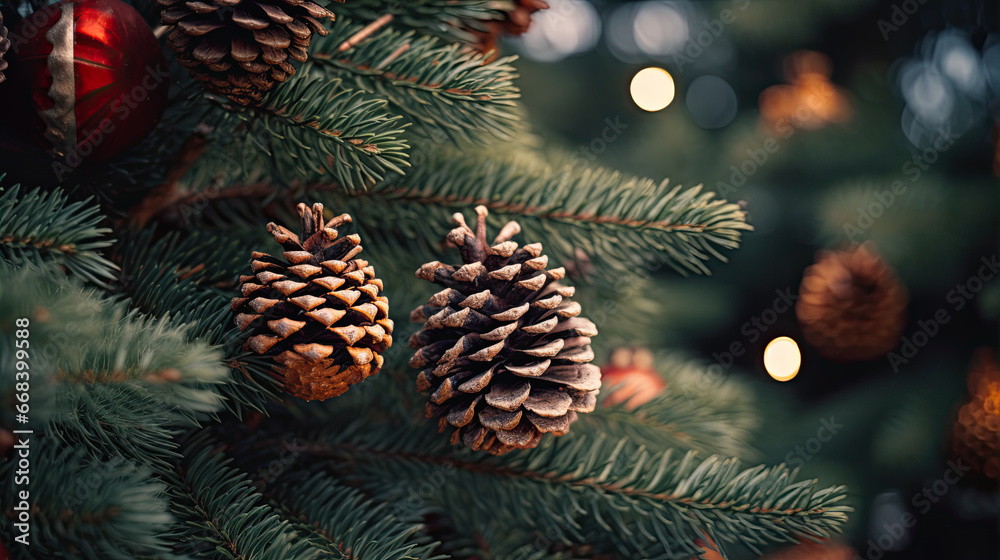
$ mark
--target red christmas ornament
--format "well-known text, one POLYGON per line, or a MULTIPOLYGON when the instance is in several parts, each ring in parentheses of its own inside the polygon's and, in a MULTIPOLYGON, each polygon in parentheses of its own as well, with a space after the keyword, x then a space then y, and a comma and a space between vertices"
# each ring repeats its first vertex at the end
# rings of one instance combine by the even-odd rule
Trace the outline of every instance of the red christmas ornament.
POLYGON ((629 409, 634 409, 654 399, 663 393, 667 386, 666 382, 655 369, 653 354, 646 348, 623 348, 615 349, 608 364, 601 368, 602 376, 602 386, 609 387, 610 392, 602 402, 603 406, 611 406, 622 403, 629 409))
POLYGON ((12 33, 16 47, 8 76, 15 93, 30 99, 32 127, 59 159, 56 166, 72 169, 84 161, 108 161, 127 148, 134 147, 154 128, 166 105, 169 76, 167 64, 157 40, 142 16, 132 7, 119 0, 65 0, 42 8, 19 23, 12 33))

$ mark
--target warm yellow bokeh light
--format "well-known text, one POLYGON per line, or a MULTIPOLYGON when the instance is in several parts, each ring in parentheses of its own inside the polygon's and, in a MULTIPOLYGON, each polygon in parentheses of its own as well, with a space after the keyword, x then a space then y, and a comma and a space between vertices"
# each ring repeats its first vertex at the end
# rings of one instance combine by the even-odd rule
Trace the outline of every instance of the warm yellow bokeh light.
POLYGON ((638 72, 631 81, 630 90, 632 99, 641 109, 651 112, 662 110, 671 103, 675 95, 675 85, 672 77, 666 70, 656 67, 649 67, 638 72))
POLYGON ((771 377, 778 381, 789 381, 797 375, 801 364, 801 353, 797 344, 794 340, 788 337, 778 337, 771 341, 765 349, 763 357, 766 370, 771 377))

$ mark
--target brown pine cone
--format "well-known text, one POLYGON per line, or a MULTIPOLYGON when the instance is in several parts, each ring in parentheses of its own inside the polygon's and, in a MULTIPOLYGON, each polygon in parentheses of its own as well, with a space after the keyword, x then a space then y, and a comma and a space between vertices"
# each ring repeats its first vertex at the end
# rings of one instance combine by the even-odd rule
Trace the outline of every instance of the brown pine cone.
POLYGON ((486 208, 479 205, 477 230, 470 229, 461 214, 454 214, 455 227, 448 236, 448 241, 459 247, 464 265, 458 268, 435 261, 420 267, 416 276, 446 287, 411 314, 411 319, 425 324, 410 340, 410 347, 417 349, 409 365, 422 370, 417 377, 417 390, 430 392, 430 401, 426 406, 427 418, 438 416, 440 431, 453 426, 452 443, 500 455, 518 448, 536 448, 543 433, 566 434, 579 413, 593 411, 602 379, 599 368, 589 363, 594 356, 589 343, 598 332, 591 321, 578 317, 581 305, 568 299, 575 290, 558 282, 566 275, 563 268, 546 270, 548 260, 537 243, 520 247, 509 239, 521 230, 516 222, 507 223, 491 245, 486 242, 486 208))
POLYGON ((306 62, 313 33, 325 36, 329 33, 320 20, 335 17, 332 12, 309 0, 157 0, 162 7, 161 19, 164 24, 176 26, 168 36, 167 43, 176 54, 179 62, 187 68, 195 79, 206 82, 207 89, 228 97, 240 105, 259 105, 277 82, 282 82, 296 72, 291 60, 306 62))
POLYGON ((8 36, 8 29, 3 24, 3 16, 0 12, 0 83, 4 82, 6 78, 3 72, 7 69, 8 65, 7 61, 4 60, 4 56, 10 48, 11 42, 8 36))
POLYGON ((245 345, 256 353, 274 357, 276 374, 283 378, 287 393, 308 400, 324 400, 342 394, 352 385, 379 371, 383 363, 382 354, 391 346, 393 323, 388 317, 388 298, 379 295, 383 285, 368 262, 354 257, 362 251, 359 235, 354 234, 339 238, 336 228, 351 222, 350 215, 344 214, 324 224, 322 203, 310 208, 301 203, 296 207, 301 218, 304 241, 284 227, 271 223, 266 228, 285 249, 282 260, 260 252, 252 252, 251 267, 254 274, 240 277, 242 297, 233 298, 231 306, 236 315, 235 322, 239 329, 253 333, 245 345))
POLYGON ((984 349, 978 353, 973 368, 968 377, 968 382, 971 399, 961 407, 953 427, 952 447, 956 455, 970 464, 974 470, 996 482, 1000 469, 1000 372, 998 368, 996 354, 990 349, 984 349))
POLYGON ((827 358, 839 361, 869 360, 883 356, 899 343, 905 323, 908 294, 892 270, 874 251, 870 244, 852 246, 847 250, 821 252, 816 263, 805 270, 796 307, 796 313, 806 341, 827 358))

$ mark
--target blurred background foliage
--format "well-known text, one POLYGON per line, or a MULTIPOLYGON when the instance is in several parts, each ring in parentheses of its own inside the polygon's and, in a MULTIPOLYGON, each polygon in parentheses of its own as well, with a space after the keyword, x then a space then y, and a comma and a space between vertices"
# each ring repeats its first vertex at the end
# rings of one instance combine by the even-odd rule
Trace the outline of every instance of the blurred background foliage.
MULTIPOLYGON (((522 56, 518 68, 528 114, 548 143, 566 148, 576 159, 689 186, 699 183, 729 199, 744 201, 754 228, 727 265, 713 264, 711 278, 682 278, 665 267, 606 289, 602 328, 605 359, 614 346, 648 347, 659 360, 681 347, 732 375, 748 377, 758 389, 765 424, 754 444, 766 462, 801 464, 804 474, 846 482, 858 509, 844 539, 860 558, 877 558, 884 551, 868 548, 909 510, 917 521, 884 552, 884 558, 997 558, 997 481, 964 476, 928 509, 919 495, 941 478, 952 454, 951 435, 977 348, 997 346, 1000 279, 988 279, 959 310, 956 288, 975 276, 998 251, 998 120, 1000 116, 1000 11, 995 1, 810 0, 652 1, 549 0, 550 10, 537 13, 530 31, 507 46, 522 56), (842 363, 826 358, 805 342, 794 310, 775 303, 776 292, 798 293, 803 273, 821 251, 868 240, 896 273, 909 298, 903 336, 908 341, 943 308, 949 317, 910 360, 894 364, 887 358, 842 363), (802 368, 793 380, 782 383, 769 379, 761 359, 766 344, 779 335, 794 338, 802 349, 802 368), (653 90, 669 106, 653 113, 638 108, 629 90, 636 72, 651 65, 669 72, 675 91, 653 90), (812 441, 826 418, 844 426, 827 442, 812 441), (629 300, 644 312, 624 319, 614 315, 618 300, 629 300), (727 353, 735 342, 746 350, 737 357, 727 353)), ((795 558, 820 558, 803 549, 795 558)))

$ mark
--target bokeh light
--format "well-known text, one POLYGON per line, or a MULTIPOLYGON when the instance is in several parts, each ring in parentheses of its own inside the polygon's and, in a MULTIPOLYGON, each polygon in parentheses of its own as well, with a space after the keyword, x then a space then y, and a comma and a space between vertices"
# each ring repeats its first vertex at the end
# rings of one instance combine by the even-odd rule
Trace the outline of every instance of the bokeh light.
POLYGON ((635 12, 633 22, 633 29, 636 45, 645 53, 651 55, 670 55, 681 51, 688 42, 689 34, 688 24, 683 14, 676 8, 672 2, 647 2, 640 5, 635 12))
POLYGON ((717 129, 725 127, 733 121, 737 114, 738 102, 734 89, 724 80, 718 76, 706 75, 695 79, 688 88, 685 103, 692 118, 700 127, 708 129, 717 129))
POLYGON ((794 340, 788 337, 777 337, 766 346, 763 356, 765 368, 770 376, 776 380, 784 382, 793 379, 797 374, 801 365, 801 353, 797 344, 794 340))
POLYGON ((638 72, 631 81, 630 90, 632 99, 641 109, 651 112, 662 110, 671 103, 675 95, 675 85, 672 77, 666 70, 656 67, 648 67, 638 72))
POLYGON ((576 53, 584 52, 593 48, 599 41, 601 34, 601 20, 593 5, 589 2, 581 0, 548 0, 549 9, 540 11, 533 15, 532 24, 528 32, 520 38, 522 55, 543 62, 554 62, 576 53))
POLYGON ((606 21, 605 40, 609 50, 617 59, 630 64, 648 60, 647 56, 641 52, 636 42, 634 25, 635 13, 637 9, 636 5, 632 3, 620 5, 612 10, 606 21))
POLYGON ((908 66, 903 72, 901 79, 903 97, 907 101, 908 107, 926 123, 940 124, 947 121, 950 116, 954 100, 950 84, 938 70, 922 62, 918 62, 908 66))
POLYGON ((986 88, 985 72, 979 52, 974 48, 965 35, 950 30, 942 33, 935 45, 934 57, 938 66, 957 88, 973 98, 980 98, 985 94, 986 88))
POLYGON ((968 32, 960 28, 950 27, 941 31, 929 33, 916 47, 916 55, 894 63, 893 68, 899 92, 906 104, 902 114, 901 124, 904 135, 918 149, 929 149, 945 130, 955 135, 962 135, 978 123, 992 117, 997 97, 1000 93, 1000 34, 991 34, 983 41, 981 49, 976 47, 968 32))
POLYGON ((831 82, 832 64, 828 56, 814 51, 797 51, 783 59, 784 76, 788 83, 770 86, 760 93, 758 102, 762 127, 774 134, 783 134, 788 125, 798 128, 813 130, 821 128, 831 123, 842 123, 848 121, 852 114, 852 104, 846 91, 831 82))

